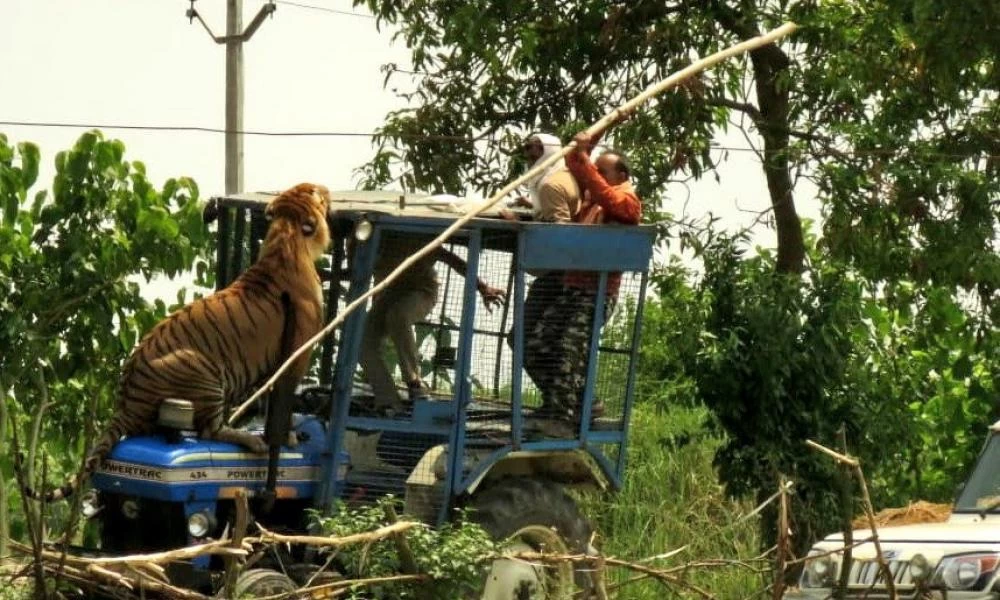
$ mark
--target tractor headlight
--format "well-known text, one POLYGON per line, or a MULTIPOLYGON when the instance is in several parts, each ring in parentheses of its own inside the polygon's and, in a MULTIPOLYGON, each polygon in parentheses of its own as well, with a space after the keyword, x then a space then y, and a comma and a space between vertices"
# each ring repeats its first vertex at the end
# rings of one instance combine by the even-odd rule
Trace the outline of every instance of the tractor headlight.
POLYGON ((188 518, 187 523, 187 527, 189 535, 194 538, 202 538, 207 536, 214 527, 214 517, 203 510, 192 514, 188 518))
POLYGON ((803 575, 802 586, 808 588, 816 588, 829 587, 833 583, 835 575, 837 569, 837 565, 830 555, 824 555, 808 560, 803 575))
POLYGON ((934 583, 945 587, 951 590, 967 590, 972 589, 984 579, 993 574, 997 567, 1000 554, 996 553, 975 553, 962 555, 948 556, 940 561, 934 575, 934 583))
POLYGON ((90 490, 81 498, 81 514, 87 519, 94 517, 101 509, 100 499, 98 493, 94 490, 90 490))
POLYGON ((923 554, 916 554, 909 560, 909 572, 912 579, 916 582, 924 581, 932 572, 928 559, 923 554))

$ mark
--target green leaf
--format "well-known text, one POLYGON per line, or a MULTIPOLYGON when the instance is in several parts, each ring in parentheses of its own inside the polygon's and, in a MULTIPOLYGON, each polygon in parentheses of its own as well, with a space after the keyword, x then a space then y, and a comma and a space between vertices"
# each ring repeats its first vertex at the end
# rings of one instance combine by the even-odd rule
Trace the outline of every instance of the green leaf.
POLYGON ((18 144, 18 149, 21 159, 22 181, 23 188, 26 190, 31 188, 37 180, 39 170, 40 154, 38 147, 34 144, 29 142, 23 142, 18 144))
POLYGON ((127 352, 131 351, 135 344, 136 340, 136 336, 134 330, 130 327, 122 325, 119 330, 118 338, 121 344, 123 351, 127 352))
POLYGON ((952 364, 952 375, 958 379, 964 379, 968 377, 972 374, 972 370, 973 364, 968 355, 962 355, 952 364))
POLYGON ((4 226, 9 227, 13 227, 19 211, 19 198, 15 195, 11 194, 6 196, 4 200, 3 221, 4 226))
POLYGON ((184 216, 184 232, 186 237, 193 242, 200 242, 204 240, 208 232, 207 226, 205 224, 200 212, 191 210, 184 216))
POLYGON ((103 135, 97 130, 92 130, 81 135, 74 147, 74 151, 86 154, 90 153, 99 140, 103 139, 103 135))
POLYGON ((115 167, 120 161, 119 157, 116 152, 116 147, 110 142, 102 142, 96 145, 93 153, 95 166, 98 171, 104 171, 115 167))
POLYGON ((42 190, 36 193, 30 209, 31 216, 33 221, 37 221, 41 213, 42 207, 47 197, 47 191, 42 190))
POLYGON ((177 180, 172 177, 165 182, 161 191, 161 197, 164 203, 169 202, 174 196, 179 187, 177 180))
POLYGON ((177 222, 161 207, 153 207, 141 213, 138 218, 138 223, 139 227, 148 231, 157 237, 169 240, 176 238, 180 232, 180 228, 177 222))
POLYGON ((86 151, 76 149, 68 153, 66 157, 64 174, 73 182, 80 182, 90 173, 90 161, 91 157, 89 146, 86 151))

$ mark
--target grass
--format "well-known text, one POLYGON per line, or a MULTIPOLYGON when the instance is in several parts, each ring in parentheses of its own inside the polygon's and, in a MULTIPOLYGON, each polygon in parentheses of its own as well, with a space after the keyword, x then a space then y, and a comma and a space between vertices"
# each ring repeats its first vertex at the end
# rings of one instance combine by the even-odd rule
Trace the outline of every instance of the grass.
MULTIPOLYGON (((665 553, 686 546, 685 550, 667 559, 649 562, 648 566, 668 568, 691 562, 712 559, 751 559, 759 554, 759 524, 756 518, 738 520, 755 508, 750 502, 734 501, 725 495, 712 464, 712 459, 721 439, 708 435, 703 425, 705 410, 678 408, 662 411, 642 405, 634 411, 625 486, 618 494, 584 496, 582 500, 583 509, 591 517, 599 537, 598 544, 606 555, 634 561, 665 553)), ((767 577, 736 566, 694 568, 685 573, 685 579, 719 598, 749 598, 765 589, 767 577)), ((664 586, 648 579, 621 586, 613 597, 636 600, 699 597, 694 593, 664 586)), ((619 572, 609 578, 609 585, 622 582, 635 574, 619 572)))

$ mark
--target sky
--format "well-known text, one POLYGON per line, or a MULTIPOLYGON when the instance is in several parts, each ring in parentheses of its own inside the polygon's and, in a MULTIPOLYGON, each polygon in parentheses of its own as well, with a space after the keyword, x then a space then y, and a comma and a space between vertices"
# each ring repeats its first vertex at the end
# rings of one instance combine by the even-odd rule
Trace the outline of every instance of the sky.
MULTIPOLYGON (((224 127, 225 46, 215 44, 197 22, 190 24, 184 14, 190 3, 184 0, 0 0, 0 121, 224 127)), ((383 89, 382 64, 409 65, 409 52, 402 43, 391 43, 392 30, 378 31, 374 18, 347 0, 307 0, 280 2, 274 15, 266 20, 245 48, 245 130, 369 133, 379 126, 388 112, 404 105, 390 90, 383 89), (304 8, 306 4, 342 12, 304 8)), ((246 191, 283 189, 302 181, 315 181, 334 189, 353 189, 358 182, 354 173, 375 151, 368 137, 248 137, 244 140, 246 191)), ((158 186, 168 177, 191 176, 198 182, 203 198, 224 192, 224 138, 218 133, 144 131, 104 129, 106 136, 123 140, 130 160, 143 160, 151 180, 158 186)), ((717 215, 726 229, 746 228, 769 204, 764 177, 753 152, 732 152, 720 170, 721 184, 709 176, 685 189, 677 185, 668 189, 666 211, 694 216, 717 215)), ((33 141, 41 147, 44 162, 38 189, 50 184, 55 153, 70 146, 85 129, 0 125, 10 141, 33 141)), ((225 0, 198 0, 194 5, 217 35, 225 32, 225 0)), ((805 189, 796 194, 801 217, 819 219, 819 206, 805 189)), ((763 225, 755 228, 755 244, 774 246, 774 232, 763 225)), ((734 131, 717 140, 718 145, 747 148, 748 141, 734 131)), ((244 21, 248 23, 264 1, 244 0, 244 21)), ((405 77, 399 86, 413 85, 405 77)))

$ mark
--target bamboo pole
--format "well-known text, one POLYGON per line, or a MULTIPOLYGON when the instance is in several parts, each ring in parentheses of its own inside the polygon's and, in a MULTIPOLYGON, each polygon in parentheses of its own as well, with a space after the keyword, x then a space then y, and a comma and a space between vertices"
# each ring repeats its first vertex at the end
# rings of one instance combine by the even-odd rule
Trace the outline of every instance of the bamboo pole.
POLYGON ((837 461, 852 468, 856 468, 859 467, 859 462, 855 459, 849 456, 839 453, 820 444, 812 440, 806 440, 806 445, 831 457, 837 461))
POLYGON ((775 573, 771 591, 773 600, 781 600, 785 592, 786 563, 789 554, 790 534, 789 520, 788 489, 786 477, 782 475, 779 482, 779 492, 780 496, 778 522, 777 543, 777 549, 775 559, 775 573))
MULTIPOLYGON (((573 151, 575 143, 571 143, 506 185, 490 199, 480 204, 457 220, 419 251, 406 259, 378 284, 347 305, 330 323, 296 350, 264 384, 232 414, 228 423, 233 424, 259 398, 270 391, 278 379, 292 364, 345 320, 346 316, 366 303, 369 298, 387 288, 407 269, 433 252, 460 229, 483 212, 493 206, 524 182, 544 172, 547 168, 573 151)), ((725 60, 772 43, 794 32, 798 27, 795 23, 789 22, 771 31, 700 59, 687 67, 650 86, 646 90, 610 112, 585 131, 593 137, 603 132, 651 99, 699 73, 725 60)))

